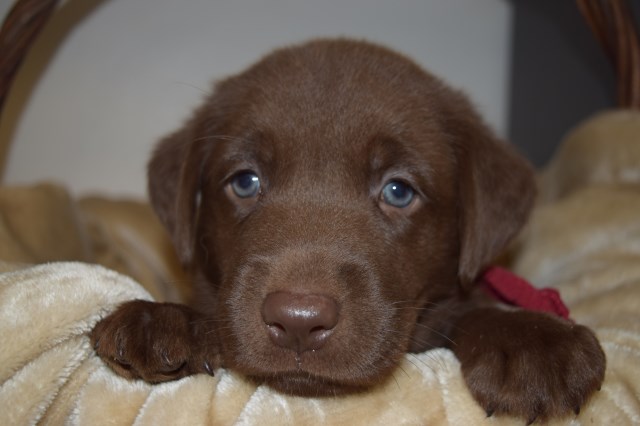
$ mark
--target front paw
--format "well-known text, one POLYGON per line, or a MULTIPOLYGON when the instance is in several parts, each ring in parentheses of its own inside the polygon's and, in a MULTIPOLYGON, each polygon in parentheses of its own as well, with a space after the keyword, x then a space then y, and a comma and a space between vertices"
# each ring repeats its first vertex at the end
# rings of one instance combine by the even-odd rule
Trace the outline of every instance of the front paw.
POLYGON ((203 373, 212 374, 219 361, 213 334, 206 330, 207 321, 201 318, 189 308, 182 305, 135 300, 122 305, 113 313, 99 322, 91 332, 91 340, 96 352, 109 367, 121 376, 132 379, 142 379, 151 383, 173 380, 192 374, 203 373))
POLYGON ((488 414, 508 414, 526 419, 529 423, 554 417, 564 416, 572 412, 576 414, 594 391, 599 389, 604 379, 605 365, 605 356, 595 336, 588 328, 545 314, 526 311, 506 311, 490 308, 475 310, 465 315, 457 325, 454 350, 461 363, 462 373, 472 394, 488 414))

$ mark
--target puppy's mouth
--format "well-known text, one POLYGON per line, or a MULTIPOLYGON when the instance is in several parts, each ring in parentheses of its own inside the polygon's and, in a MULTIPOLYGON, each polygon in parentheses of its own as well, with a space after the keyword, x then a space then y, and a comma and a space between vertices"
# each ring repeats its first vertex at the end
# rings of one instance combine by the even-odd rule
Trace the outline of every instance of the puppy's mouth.
POLYGON ((318 376, 302 370, 297 371, 283 372, 266 376, 254 376, 250 377, 256 382, 263 383, 276 390, 282 393, 291 395, 307 397, 322 397, 343 395, 361 392, 369 387, 362 385, 347 384, 334 381, 326 377, 318 376))
MULTIPOLYGON (((269 355, 258 362, 249 362, 241 355, 240 360, 235 357, 227 358, 226 367, 242 372, 248 378, 258 384, 265 384, 277 391, 291 395, 307 397, 325 397, 359 393, 392 379, 395 370, 404 352, 397 349, 387 351, 383 356, 367 358, 366 362, 362 357, 350 358, 359 351, 332 350, 328 351, 324 348, 300 353, 271 346, 265 349, 269 355)), ((254 352, 251 359, 261 358, 266 352, 254 352)))

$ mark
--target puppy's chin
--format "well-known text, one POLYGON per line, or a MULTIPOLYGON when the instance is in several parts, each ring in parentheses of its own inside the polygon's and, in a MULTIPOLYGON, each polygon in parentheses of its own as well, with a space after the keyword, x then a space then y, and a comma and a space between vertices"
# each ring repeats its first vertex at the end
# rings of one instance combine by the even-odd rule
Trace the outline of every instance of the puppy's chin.
POLYGON ((280 373, 266 377, 251 377, 254 381, 265 384, 279 392, 290 395, 308 397, 322 397, 337 396, 347 394, 360 393, 370 388, 370 386, 341 383, 336 382, 324 377, 316 376, 304 371, 298 371, 294 372, 280 373))
POLYGON ((367 363, 362 359, 352 362, 340 362, 349 356, 349 352, 333 352, 321 355, 321 349, 315 352, 308 351, 296 356, 293 352, 289 355, 280 351, 277 356, 251 363, 245 358, 224 357, 223 366, 241 373, 246 377, 257 384, 265 384, 277 391, 290 395, 309 397, 317 397, 334 396, 358 393, 366 391, 393 379, 396 370, 404 353, 403 351, 397 351, 381 358, 369 359, 367 363))

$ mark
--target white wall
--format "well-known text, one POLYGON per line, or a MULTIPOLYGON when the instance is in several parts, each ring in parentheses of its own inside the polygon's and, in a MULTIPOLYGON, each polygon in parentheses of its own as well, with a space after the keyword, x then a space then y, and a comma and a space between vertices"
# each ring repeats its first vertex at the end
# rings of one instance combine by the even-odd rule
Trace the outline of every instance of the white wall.
MULTIPOLYGON (((399 49, 470 94, 486 118, 502 136, 506 133, 511 5, 502 0, 108 0, 83 19, 65 39, 37 83, 18 119, 3 119, 0 123, 0 135, 12 143, 4 183, 30 183, 50 178, 66 184, 76 193, 96 192, 125 195, 143 196, 145 191, 145 165, 151 149, 157 139, 180 124, 209 88, 212 80, 240 70, 274 47, 316 36, 344 35, 368 38, 399 49)), ((11 97, 7 108, 16 110, 21 106, 11 97)), ((64 7, 73 7, 86 0, 70 0, 64 7)))

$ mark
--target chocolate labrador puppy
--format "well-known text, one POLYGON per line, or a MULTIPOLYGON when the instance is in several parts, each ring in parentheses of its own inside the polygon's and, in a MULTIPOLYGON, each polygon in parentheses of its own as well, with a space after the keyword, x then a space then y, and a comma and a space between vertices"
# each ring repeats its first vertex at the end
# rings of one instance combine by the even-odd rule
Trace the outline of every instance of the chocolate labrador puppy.
POLYGON ((603 380, 606 359, 593 333, 585 327, 546 314, 504 308, 473 285, 477 276, 505 247, 526 221, 535 194, 532 168, 507 145, 497 141, 464 97, 402 55, 369 43, 339 39, 315 41, 275 51, 244 72, 220 82, 184 127, 160 142, 149 164, 149 187, 152 204, 170 234, 180 259, 192 274, 197 296, 191 306, 141 301, 127 302, 97 325, 91 335, 98 355, 118 374, 155 383, 199 373, 211 374, 223 365, 289 394, 318 396, 360 391, 388 379, 404 353, 445 346, 456 353, 470 391, 488 413, 505 413, 533 421, 578 411, 603 380))

